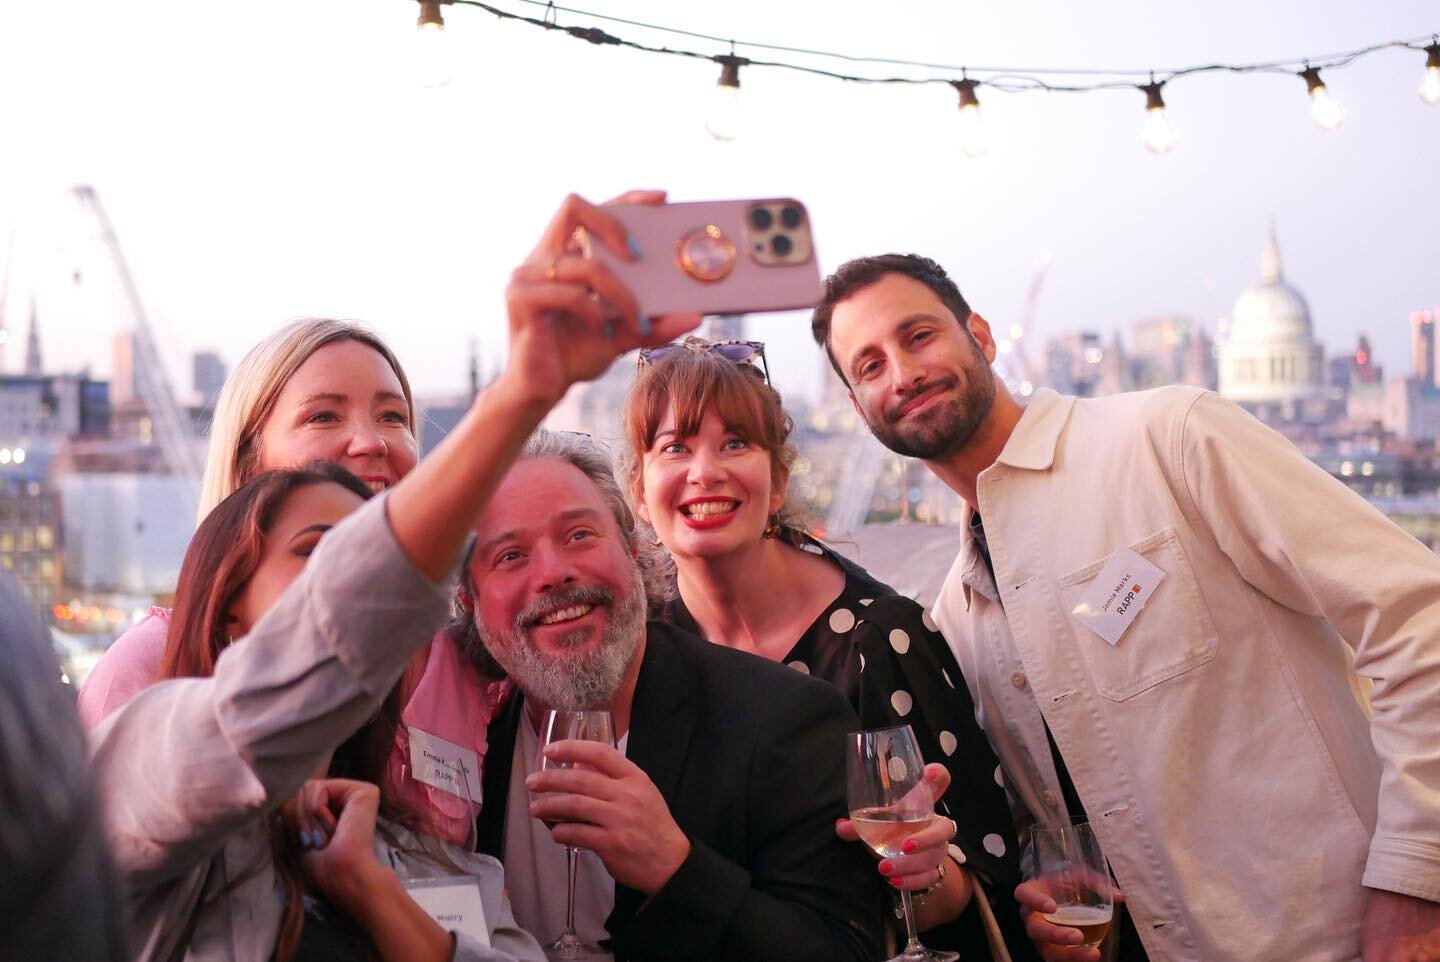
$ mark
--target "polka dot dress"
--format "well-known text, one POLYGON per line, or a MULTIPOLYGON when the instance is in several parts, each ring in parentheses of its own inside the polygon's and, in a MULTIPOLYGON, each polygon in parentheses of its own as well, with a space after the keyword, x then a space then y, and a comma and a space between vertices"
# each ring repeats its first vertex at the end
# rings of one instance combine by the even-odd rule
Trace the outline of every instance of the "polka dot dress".
MULTIPOLYGON (((1019 912, 1011 894, 1020 880, 1016 843, 1008 804, 999 780, 999 763, 974 718, 973 703, 950 650, 927 613, 913 601, 898 595, 858 566, 822 547, 823 554, 845 572, 845 587, 781 661, 792 669, 831 682, 849 699, 865 729, 909 723, 915 733, 924 760, 946 765, 952 784, 935 809, 956 822, 958 830, 951 848, 952 857, 980 877, 1015 962, 1038 959, 1019 925, 1019 912)), ((974 913, 925 933, 927 946, 960 951, 962 958, 990 958, 983 930, 974 913)), ((667 606, 667 621, 700 636, 699 628, 678 598, 667 606)))

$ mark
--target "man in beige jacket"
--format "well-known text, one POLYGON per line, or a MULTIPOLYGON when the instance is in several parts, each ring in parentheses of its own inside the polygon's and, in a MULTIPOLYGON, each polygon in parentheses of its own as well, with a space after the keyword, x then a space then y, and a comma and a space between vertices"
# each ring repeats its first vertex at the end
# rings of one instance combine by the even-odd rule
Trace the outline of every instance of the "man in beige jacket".
MULTIPOLYGON (((968 306, 938 264, 912 254, 852 260, 829 279, 812 327, 874 434, 895 452, 920 458, 967 502, 967 534, 932 614, 956 653, 1022 823, 1090 819, 1127 900, 1140 943, 1121 944, 1121 957, 1205 962, 1271 960, 1395 962, 1440 958, 1440 560, 1241 409, 1201 390, 1178 388, 1081 400, 1042 390, 1022 409, 990 368, 996 349, 988 323, 968 306)), ((1096 959, 1074 930, 1051 926, 1036 912, 1028 927, 1048 959, 1096 959)))

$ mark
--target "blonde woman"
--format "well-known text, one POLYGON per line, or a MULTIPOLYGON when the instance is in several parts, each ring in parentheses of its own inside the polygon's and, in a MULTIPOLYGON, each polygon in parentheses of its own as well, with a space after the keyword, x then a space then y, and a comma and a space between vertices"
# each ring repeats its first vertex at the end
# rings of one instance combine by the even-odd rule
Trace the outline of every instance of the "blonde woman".
MULTIPOLYGON (((286 326, 251 349, 228 379, 219 396, 203 482, 200 517, 263 471, 328 460, 347 469, 376 493, 389 489, 417 465, 418 451, 411 388, 397 358, 377 336, 354 322, 312 318, 286 326)), ((399 798, 426 818, 428 832, 462 845, 470 836, 479 799, 463 798, 412 778, 408 752, 413 731, 460 745, 481 759, 486 751, 485 730, 500 689, 462 658, 454 641, 444 632, 416 654, 402 683, 403 725, 399 728, 386 780, 399 798)), ((84 685, 77 701, 82 721, 89 731, 161 677, 172 612, 157 607, 117 640, 84 685)))
MULTIPOLYGON (((341 464, 377 492, 393 485, 416 465, 418 452, 410 385, 396 357, 377 336, 354 322, 310 318, 286 326, 255 346, 229 376, 218 398, 203 480, 198 523, 220 502, 261 471, 325 460, 341 464)), ((157 607, 118 638, 91 674, 77 697, 82 724, 89 730, 159 678, 171 612, 157 607)))

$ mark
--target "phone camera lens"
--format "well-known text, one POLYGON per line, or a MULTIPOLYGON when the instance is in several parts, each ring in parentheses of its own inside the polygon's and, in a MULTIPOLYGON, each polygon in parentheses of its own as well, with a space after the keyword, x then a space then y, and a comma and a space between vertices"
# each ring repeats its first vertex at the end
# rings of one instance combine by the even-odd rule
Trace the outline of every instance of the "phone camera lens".
POLYGON ((788 205, 781 209, 780 219, 783 226, 788 229, 795 229, 801 224, 802 216, 798 207, 788 205))
POLYGON ((771 245, 773 250, 776 255, 783 258, 789 255, 793 248, 792 240, 787 236, 783 234, 776 234, 771 241, 771 245))
POLYGON ((768 208, 762 207, 756 207, 751 211, 750 218, 751 224, 753 228, 759 231, 768 231, 773 226, 774 220, 772 213, 768 208))

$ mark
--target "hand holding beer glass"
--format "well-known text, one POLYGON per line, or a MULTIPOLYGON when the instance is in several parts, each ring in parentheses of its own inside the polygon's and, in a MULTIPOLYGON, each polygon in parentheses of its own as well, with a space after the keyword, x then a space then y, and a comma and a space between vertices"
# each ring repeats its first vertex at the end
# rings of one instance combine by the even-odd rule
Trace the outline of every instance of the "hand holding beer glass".
MULTIPOLYGON (((1029 891, 1029 898, 1017 891, 1021 902, 1039 913, 1044 922, 1061 930, 1073 929, 1080 933, 1079 941, 1057 939, 1061 944, 1094 949, 1104 940, 1113 916, 1114 886, 1106 861, 1090 825, 1081 823, 1056 827, 1034 825, 1030 832, 1030 845, 1024 861, 1027 881, 1021 888, 1029 891), (1040 907, 1045 896, 1054 905, 1053 911, 1040 907)), ((1033 939, 1038 935, 1033 918, 1027 926, 1033 939)))

